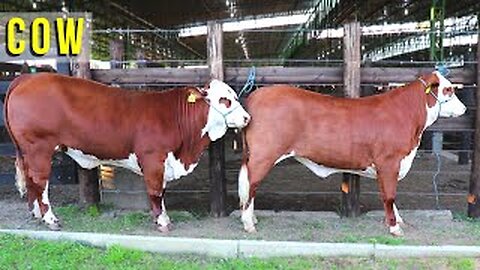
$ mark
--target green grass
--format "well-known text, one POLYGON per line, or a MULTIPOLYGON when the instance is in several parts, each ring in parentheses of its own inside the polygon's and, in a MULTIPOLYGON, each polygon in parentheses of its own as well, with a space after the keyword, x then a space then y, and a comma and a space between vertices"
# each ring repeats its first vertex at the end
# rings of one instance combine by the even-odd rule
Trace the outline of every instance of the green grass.
POLYGON ((396 245, 402 245, 406 243, 406 240, 403 238, 391 236, 389 235, 385 236, 381 235, 377 236, 361 236, 353 235, 349 234, 344 237, 339 239, 337 242, 354 243, 371 243, 375 244, 396 245))
MULTIPOLYGON (((119 212, 114 210, 111 206, 107 205, 93 206, 83 209, 75 205, 69 205, 55 208, 55 212, 61 220, 63 228, 68 231, 83 231, 109 233, 127 233, 137 231, 151 230, 153 225, 152 219, 149 213, 142 211, 119 212)), ((173 222, 178 223, 191 221, 200 219, 204 217, 204 213, 190 213, 182 211, 169 211, 168 214, 173 222)))
POLYGON ((113 246, 106 249, 100 249, 82 245, 78 243, 61 241, 57 242, 35 240, 23 237, 4 234, 0 234, 0 269, 131 269, 227 269, 244 270, 253 269, 257 270, 268 269, 407 269, 456 269, 465 270, 476 269, 479 263, 470 258, 443 258, 421 259, 382 259, 362 258, 332 258, 310 257, 279 258, 259 259, 261 258, 237 259, 216 258, 188 255, 169 256, 128 249, 118 246, 113 246))

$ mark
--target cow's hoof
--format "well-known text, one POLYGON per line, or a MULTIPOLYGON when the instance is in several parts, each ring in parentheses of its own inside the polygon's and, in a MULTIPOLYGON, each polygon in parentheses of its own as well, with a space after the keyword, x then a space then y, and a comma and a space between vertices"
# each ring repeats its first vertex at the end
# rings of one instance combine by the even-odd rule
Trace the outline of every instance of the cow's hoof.
POLYGON ((400 237, 404 236, 404 232, 403 231, 398 224, 394 226, 391 226, 390 229, 390 234, 394 236, 395 237, 400 237))
POLYGON ((251 233, 256 233, 257 231, 255 227, 256 226, 251 226, 253 227, 245 228, 244 228, 246 232, 251 233))
POLYGON ((60 223, 58 222, 50 224, 46 224, 49 229, 53 231, 60 231, 62 227, 60 223))
POLYGON ((166 224, 168 225, 159 225, 157 226, 157 230, 161 232, 162 233, 166 233, 170 232, 171 228, 172 228, 171 224, 166 224))

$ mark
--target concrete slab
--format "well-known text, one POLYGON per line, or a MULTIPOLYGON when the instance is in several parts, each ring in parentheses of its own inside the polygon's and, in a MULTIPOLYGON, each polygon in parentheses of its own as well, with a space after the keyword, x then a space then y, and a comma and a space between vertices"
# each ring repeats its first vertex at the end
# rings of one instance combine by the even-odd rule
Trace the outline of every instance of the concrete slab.
POLYGON ((276 241, 263 241, 239 240, 239 257, 263 257, 308 256, 337 257, 343 256, 356 257, 369 257, 374 255, 374 246, 370 244, 331 243, 316 243, 298 242, 276 241))
MULTIPOLYGON (((404 210, 400 209, 399 211, 402 218, 403 218, 407 223, 409 218, 423 218, 433 220, 438 220, 449 221, 453 219, 453 216, 450 210, 404 210)), ((385 214, 383 210, 382 210, 371 211, 366 213, 365 216, 370 217, 374 217, 383 218, 385 214)))
MULTIPOLYGON (((255 215, 258 217, 279 217, 300 218, 304 218, 325 219, 339 219, 340 217, 336 212, 330 211, 284 211, 262 210, 255 210, 255 215)), ((240 218, 241 214, 241 210, 234 210, 229 217, 240 218)))
POLYGON ((236 257, 238 252, 238 241, 234 240, 222 240, 212 239, 190 238, 162 237, 148 236, 126 235, 68 232, 42 231, 16 230, 0 230, 0 233, 7 233, 27 236, 38 239, 49 240, 57 240, 55 241, 66 240, 73 241, 104 248, 114 245, 124 246, 123 247, 152 252, 179 254, 181 253, 188 254, 193 254, 224 257, 236 257))
POLYGON ((480 257, 480 246, 413 246, 392 246, 377 244, 375 247, 375 257, 390 258, 398 258, 421 257, 480 257))
POLYGON ((108 247, 114 245, 151 252, 170 254, 192 254, 222 257, 267 257, 298 256, 349 257, 398 258, 417 257, 421 258, 430 257, 480 257, 480 246, 393 246, 377 244, 331 243, 324 243, 280 241, 236 240, 224 240, 193 238, 120 235, 89 233, 17 230, 0 230, 0 233, 16 234, 44 240, 64 240, 79 242, 89 245, 100 247, 108 247))

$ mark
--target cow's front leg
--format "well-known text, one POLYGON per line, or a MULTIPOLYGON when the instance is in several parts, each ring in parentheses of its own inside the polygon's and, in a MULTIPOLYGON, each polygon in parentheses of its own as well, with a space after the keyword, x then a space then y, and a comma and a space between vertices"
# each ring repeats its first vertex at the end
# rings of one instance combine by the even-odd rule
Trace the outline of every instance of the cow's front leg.
POLYGON ((396 219, 397 223, 402 224, 404 224, 403 218, 400 216, 399 211, 395 203, 393 203, 393 209, 396 219))
POLYGON ((49 200, 48 191, 49 186, 48 182, 51 170, 51 154, 47 151, 42 151, 35 149, 38 151, 33 154, 25 154, 25 160, 23 165, 17 168, 18 177, 25 177, 23 181, 27 182, 26 183, 28 202, 29 207, 34 218, 40 219, 52 230, 60 230, 61 226, 58 219, 54 214, 49 200), (28 167, 24 165, 28 163, 28 167))
POLYGON ((403 230, 401 229, 396 216, 397 216, 394 209, 394 202, 396 197, 397 181, 399 169, 396 164, 401 162, 390 162, 381 165, 378 169, 378 181, 380 192, 384 205, 385 214, 385 218, 386 222, 389 227, 389 231, 392 235, 397 236, 403 236, 403 230))
POLYGON ((170 220, 166 212, 164 201, 165 184, 164 177, 164 166, 163 161, 152 157, 150 157, 144 161, 143 168, 144 175, 147 192, 151 206, 152 216, 157 227, 160 232, 168 232, 169 230, 170 220))
POLYGON ((161 199, 161 209, 162 209, 161 213, 158 217, 157 220, 157 224, 163 224, 163 225, 159 230, 163 232, 162 230, 164 230, 164 232, 167 232, 172 229, 172 224, 170 219, 168 215, 167 216, 167 211, 165 205, 165 196, 167 180, 165 178, 163 181, 163 189, 161 199))

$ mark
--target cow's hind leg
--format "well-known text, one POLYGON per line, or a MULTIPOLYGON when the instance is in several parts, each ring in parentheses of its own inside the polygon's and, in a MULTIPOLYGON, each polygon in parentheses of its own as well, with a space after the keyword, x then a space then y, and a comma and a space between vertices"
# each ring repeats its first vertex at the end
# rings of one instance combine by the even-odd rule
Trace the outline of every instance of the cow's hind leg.
POLYGON ((397 163, 398 162, 388 162, 387 164, 383 164, 378 167, 377 176, 378 174, 378 181, 381 197, 383 201, 385 213, 385 219, 387 224, 389 228, 390 233, 395 236, 402 236, 403 232, 399 225, 396 217, 398 213, 395 213, 394 204, 396 196, 397 182, 399 169, 397 163))
POLYGON ((61 227, 58 219, 53 212, 53 210, 49 200, 48 189, 49 185, 48 183, 51 170, 51 161, 52 153, 47 151, 43 152, 39 152, 34 154, 28 153, 24 155, 25 161, 23 164, 25 178, 28 200, 28 204, 34 217, 39 218, 52 230, 59 230, 61 227))
POLYGON ((267 174, 273 165, 273 160, 272 162, 264 160, 258 162, 252 159, 242 165, 239 175, 238 186, 238 190, 240 201, 241 215, 241 219, 243 223, 244 227, 246 231, 251 233, 256 232, 255 225, 258 222, 254 214, 254 200, 256 195, 256 191, 261 181, 267 174))

